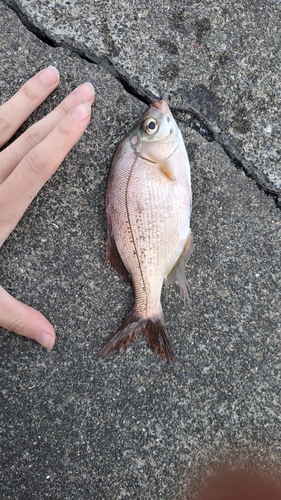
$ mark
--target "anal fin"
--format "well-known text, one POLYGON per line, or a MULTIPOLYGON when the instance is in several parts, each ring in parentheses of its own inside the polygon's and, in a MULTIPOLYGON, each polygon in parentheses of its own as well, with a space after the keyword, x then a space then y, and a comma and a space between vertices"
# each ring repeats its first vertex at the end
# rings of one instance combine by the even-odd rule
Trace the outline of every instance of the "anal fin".
POLYGON ((179 285, 183 294, 185 300, 189 300, 188 287, 187 282, 185 274, 185 264, 189 259, 191 255, 194 248, 193 239, 192 233, 190 234, 187 239, 182 252, 180 256, 172 268, 169 272, 165 280, 165 284, 168 285, 174 282, 179 285))

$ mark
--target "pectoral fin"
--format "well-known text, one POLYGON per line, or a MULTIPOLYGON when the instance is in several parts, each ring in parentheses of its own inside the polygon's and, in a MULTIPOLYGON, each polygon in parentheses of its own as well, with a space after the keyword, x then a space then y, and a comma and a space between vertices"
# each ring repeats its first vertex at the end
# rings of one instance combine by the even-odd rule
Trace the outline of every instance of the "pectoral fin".
POLYGON ((175 181, 176 179, 175 174, 174 174, 172 166, 167 162, 161 162, 160 164, 160 168, 164 175, 171 181, 175 181))
POLYGON ((189 298, 187 281, 185 274, 185 265, 187 261, 188 261, 190 257, 194 247, 192 234, 190 234, 187 239, 182 252, 180 256, 172 268, 169 272, 165 280, 165 284, 168 285, 175 282, 179 285, 183 294, 185 301, 189 298))
POLYGON ((177 145, 176 147, 172 153, 164 160, 160 161, 159 165, 161 170, 166 177, 171 181, 175 181, 177 177, 176 178, 175 159, 179 153, 177 151, 178 147, 177 145))

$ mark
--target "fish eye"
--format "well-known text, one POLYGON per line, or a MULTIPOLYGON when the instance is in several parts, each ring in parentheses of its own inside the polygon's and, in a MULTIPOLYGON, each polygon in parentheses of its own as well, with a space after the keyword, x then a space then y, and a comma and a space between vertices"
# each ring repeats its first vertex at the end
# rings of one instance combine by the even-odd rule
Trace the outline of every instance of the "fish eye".
POLYGON ((151 117, 149 117, 145 119, 142 125, 143 130, 148 134, 151 135, 156 133, 159 127, 157 120, 151 117))

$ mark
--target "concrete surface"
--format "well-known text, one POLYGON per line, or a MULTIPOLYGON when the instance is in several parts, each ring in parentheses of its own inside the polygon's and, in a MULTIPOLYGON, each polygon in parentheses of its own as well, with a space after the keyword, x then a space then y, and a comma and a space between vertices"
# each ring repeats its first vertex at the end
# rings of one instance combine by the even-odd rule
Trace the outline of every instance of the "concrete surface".
MULTIPOLYGON (((176 285, 163 291, 163 309, 177 360, 174 368, 154 357, 141 337, 125 354, 109 360, 94 360, 95 354, 132 306, 132 293, 104 263, 106 234, 104 204, 105 181, 114 148, 145 107, 144 103, 126 92, 119 82, 108 71, 81 58, 68 47, 51 47, 28 31, 13 11, 2 3, 0 7, 1 45, 0 86, 1 101, 6 100, 29 77, 45 65, 55 64, 61 72, 61 86, 32 116, 21 130, 47 113, 76 85, 90 78, 96 89, 96 101, 91 124, 80 142, 71 152, 53 179, 49 181, 1 250, 0 271, 2 285, 19 299, 39 309, 56 325, 57 341, 53 350, 48 352, 35 343, 5 331, 1 331, 2 378, 3 400, 1 404, 2 428, 2 473, 0 490, 2 499, 104 499, 169 500, 193 497, 191 486, 214 462, 254 457, 255 463, 264 462, 273 474, 281 475, 280 333, 281 224, 280 211, 273 197, 267 195, 234 164, 216 140, 211 142, 189 126, 195 118, 186 113, 180 124, 191 161, 194 203, 192 225, 196 249, 186 269, 192 296, 191 309, 185 308, 176 285)), ((66 14, 58 3, 56 17, 58 27, 66 14)), ((172 79, 164 84, 164 93, 173 83, 172 79)), ((127 3, 128 8, 137 8, 137 2, 127 3)), ((271 109, 265 111, 272 121, 271 109)), ((38 8, 38 19, 44 13, 38 8)))
POLYGON ((271 0, 260 0, 256 2, 244 0, 179 0, 172 2, 168 0, 121 0, 100 2, 96 1, 18 0, 7 0, 9 4, 19 8, 25 22, 55 43, 73 47, 104 66, 114 68, 136 91, 147 97, 163 95, 183 117, 190 111, 200 128, 210 130, 214 137, 230 155, 242 164, 244 169, 264 188, 278 195, 280 204, 281 186, 280 138, 281 132, 281 81, 280 77, 281 57, 281 1, 271 0))

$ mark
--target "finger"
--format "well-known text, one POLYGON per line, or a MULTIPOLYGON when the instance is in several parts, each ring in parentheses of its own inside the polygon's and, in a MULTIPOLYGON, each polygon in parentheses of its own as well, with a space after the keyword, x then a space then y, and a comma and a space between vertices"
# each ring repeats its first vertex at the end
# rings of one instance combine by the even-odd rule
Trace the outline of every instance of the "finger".
POLYGON ((82 84, 69 95, 50 113, 23 133, 18 139, 0 153, 0 184, 6 179, 27 153, 43 140, 69 111, 81 102, 86 101, 93 105, 94 97, 94 88, 90 82, 87 82, 82 84))
POLYGON ((0 147, 8 141, 19 127, 26 119, 46 98, 57 86, 59 82, 59 74, 57 69, 51 66, 42 70, 29 80, 17 91, 15 95, 0 107, 0 147))
POLYGON ((0 246, 12 231, 33 199, 41 188, 57 169, 67 154, 80 138, 85 130, 90 120, 91 105, 87 102, 83 102, 77 106, 64 118, 60 122, 44 140, 27 154, 18 166, 0 187, 0 246))
POLYGON ((55 332, 52 326, 46 318, 38 311, 22 303, 13 297, 0 286, 0 326, 5 328, 18 334, 35 340, 47 349, 51 349, 53 347, 55 340, 55 332))

